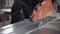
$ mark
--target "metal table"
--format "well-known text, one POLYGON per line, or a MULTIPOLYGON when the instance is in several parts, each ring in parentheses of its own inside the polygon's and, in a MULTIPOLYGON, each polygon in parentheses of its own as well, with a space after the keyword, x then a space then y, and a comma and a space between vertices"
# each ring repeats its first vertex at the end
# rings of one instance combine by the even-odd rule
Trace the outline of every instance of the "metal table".
MULTIPOLYGON (((41 26, 37 28, 26 33, 27 34, 60 34, 60 13, 58 13, 54 15, 54 16, 58 17, 57 18, 41 26)), ((49 18, 48 22, 50 20, 49 18)))
MULTIPOLYGON (((54 20, 52 19, 50 20, 50 19, 48 20, 49 22, 48 23, 45 23, 45 22, 42 24, 42 26, 38 26, 40 22, 34 23, 27 19, 22 21, 14 24, 13 24, 0 28, 0 34, 39 34, 40 32, 38 31, 43 30, 44 28, 48 28, 48 27, 54 29, 54 30, 59 30, 60 31, 59 29, 60 29, 60 19, 56 19, 56 20, 54 20), (56 29, 53 28, 52 27, 55 27, 53 25, 57 26, 56 29), (49 24, 51 26, 52 23, 52 27, 49 27, 49 24), (52 22, 51 20, 53 20, 52 22), (51 21, 51 22, 50 21, 51 21), (57 28, 58 27, 58 28, 57 28)), ((48 32, 45 32, 48 33, 48 32)), ((45 31, 47 31, 45 30, 45 31)), ((55 19, 55 18, 54 19, 55 19)))
POLYGON ((29 34, 60 34, 60 19, 59 19, 55 21, 42 27, 43 28, 33 29, 36 31, 31 30, 33 31, 28 33, 29 34))
POLYGON ((38 26, 40 22, 34 23, 30 21, 28 19, 24 20, 18 23, 13 24, 0 28, 0 34, 30 34, 26 32, 32 31, 33 33, 32 29, 33 30, 39 27, 40 26, 38 26))
POLYGON ((23 20, 25 21, 22 21, 18 23, 13 24, 0 28, 0 34, 25 34, 25 33, 38 27, 38 23, 34 23, 28 20, 23 20))

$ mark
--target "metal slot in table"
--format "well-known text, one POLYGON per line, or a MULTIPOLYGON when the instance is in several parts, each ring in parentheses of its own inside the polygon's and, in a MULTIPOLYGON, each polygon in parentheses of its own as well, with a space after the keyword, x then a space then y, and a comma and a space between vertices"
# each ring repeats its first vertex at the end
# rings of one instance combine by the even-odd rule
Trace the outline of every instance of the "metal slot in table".
POLYGON ((60 34, 60 19, 57 19, 57 20, 53 22, 42 27, 37 29, 33 29, 36 31, 31 30, 33 31, 27 34, 60 34))

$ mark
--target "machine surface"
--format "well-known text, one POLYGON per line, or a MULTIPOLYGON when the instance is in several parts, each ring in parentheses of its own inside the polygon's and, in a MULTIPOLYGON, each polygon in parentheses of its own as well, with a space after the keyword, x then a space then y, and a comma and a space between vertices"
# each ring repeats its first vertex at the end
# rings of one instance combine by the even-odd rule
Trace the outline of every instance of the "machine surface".
MULTIPOLYGON (((59 18, 55 19, 56 17, 50 17, 46 19, 43 19, 42 22, 43 24, 41 26, 39 25, 41 21, 35 23, 30 21, 31 20, 26 19, 17 23, 5 26, 5 27, 0 28, 0 34, 40 34, 42 32, 40 32, 41 30, 44 34, 44 31, 47 33, 49 32, 47 32, 46 31, 45 29, 47 28, 49 30, 47 30, 48 31, 53 30, 55 34, 57 30, 57 33, 60 33, 60 19, 59 18), (51 22, 51 20, 52 20, 52 21, 51 22), (44 21, 45 21, 45 22, 44 23, 44 21), (46 21, 47 21, 47 22, 46 23, 46 21), (48 23, 48 24, 47 25, 47 23, 48 23), (43 26, 43 27, 42 28, 42 26, 43 26)), ((58 18, 59 15, 57 15, 58 18)), ((53 31, 51 31, 51 32, 52 32, 53 31)))

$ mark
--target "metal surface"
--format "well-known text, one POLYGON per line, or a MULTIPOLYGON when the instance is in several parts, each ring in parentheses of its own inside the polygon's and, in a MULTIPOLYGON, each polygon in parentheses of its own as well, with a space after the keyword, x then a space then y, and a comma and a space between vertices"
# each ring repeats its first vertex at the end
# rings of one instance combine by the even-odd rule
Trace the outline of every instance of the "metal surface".
POLYGON ((25 21, 22 21, 18 23, 7 26, 0 28, 0 34, 25 34, 25 33, 38 27, 38 23, 32 23, 32 22, 28 20, 23 20, 25 21))
POLYGON ((60 19, 57 19, 57 20, 51 23, 46 25, 41 28, 38 28, 36 31, 36 28, 33 32, 33 30, 29 33, 27 34, 60 34, 60 19))
MULTIPOLYGON (((53 15, 53 17, 58 17, 55 19, 54 20, 52 19, 52 21, 49 22, 50 19, 48 19, 48 23, 45 24, 41 26, 39 26, 39 27, 31 31, 27 32, 26 34, 32 33, 32 32, 37 31, 39 29, 46 26, 47 25, 51 24, 51 23, 60 23, 58 22, 60 20, 60 13, 56 13, 55 15, 53 15), (58 21, 57 21, 58 20, 58 21), (56 22, 55 21, 56 21, 56 22)), ((58 25, 58 24, 55 24, 58 25)), ((43 21, 42 22, 43 23, 43 21)), ((51 26, 51 25, 50 25, 51 26)), ((54 25, 55 26, 55 25, 54 25)), ((47 32, 46 33, 47 33, 47 32)))
MULTIPOLYGON (((47 25, 45 22, 43 24, 45 23, 46 25, 42 25, 41 27, 40 26, 38 26, 40 22, 40 21, 36 23, 34 23, 30 21, 28 19, 24 20, 18 23, 13 24, 0 28, 0 34, 40 34, 41 33, 40 31, 42 30, 43 31, 45 28, 48 28, 48 31, 51 30, 57 31, 58 34, 60 30, 60 19, 59 19, 60 18, 59 15, 56 15, 59 18, 55 20, 52 19, 50 20, 50 19, 48 21, 49 21, 47 25), (52 22, 51 20, 53 20, 52 22), (42 26, 44 26, 42 27, 42 26), (51 22, 50 22, 51 21, 51 22), (50 23, 50 24, 49 24, 50 23)), ((48 33, 47 31, 46 33, 48 33)), ((56 32, 53 32, 56 33, 56 32)), ((55 19, 55 18, 54 18, 55 19)), ((46 30, 45 30, 46 31, 46 30)), ((51 31, 52 32, 52 31, 51 31)), ((44 33, 44 32, 43 32, 44 33)))
MULTIPOLYGON (((13 24, 0 28, 0 33, 3 34, 27 34, 27 32, 31 31, 39 27, 38 24, 39 26, 40 21, 36 23, 34 23, 28 20, 23 20, 25 21, 22 21, 18 23, 13 24)), ((49 20, 50 21, 56 18, 54 16, 54 18, 49 20)), ((47 23, 43 22, 43 25, 47 23)), ((42 21, 48 20, 46 18, 45 20, 42 21)), ((51 18, 50 16, 49 18, 51 18)))

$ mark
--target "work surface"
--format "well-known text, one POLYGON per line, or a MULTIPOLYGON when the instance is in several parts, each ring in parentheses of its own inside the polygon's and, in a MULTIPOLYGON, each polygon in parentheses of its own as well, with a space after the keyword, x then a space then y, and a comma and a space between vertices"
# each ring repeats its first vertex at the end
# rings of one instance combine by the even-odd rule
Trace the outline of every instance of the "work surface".
POLYGON ((32 22, 28 20, 23 20, 25 21, 21 21, 21 22, 10 25, 3 27, 0 29, 0 34, 25 34, 25 33, 38 27, 38 23, 32 23, 32 22))
POLYGON ((29 33, 30 34, 60 34, 60 19, 59 19, 55 21, 42 27, 43 28, 38 28, 37 30, 35 29, 36 30, 29 33))
POLYGON ((50 31, 52 32, 55 33, 57 32, 58 34, 60 30, 59 31, 60 27, 60 18, 58 21, 57 19, 54 23, 48 24, 45 26, 36 30, 37 31, 31 31, 33 32, 29 33, 28 32, 37 28, 39 23, 34 23, 28 20, 20 21, 22 22, 18 23, 6 26, 1 28, 0 30, 0 34, 27 34, 25 33, 32 34, 40 34, 42 30, 43 33, 49 33, 47 31, 51 32, 50 31), (49 28, 45 30, 44 31, 45 28, 49 28), (53 32, 53 31, 54 31, 54 32, 53 32))
MULTIPOLYGON (((54 33, 60 33, 59 30, 60 32, 60 19, 58 19, 52 22, 53 23, 46 24, 46 25, 42 27, 38 26, 39 24, 39 22, 35 23, 32 22, 27 19, 25 20, 24 20, 20 22, 13 24, 0 28, 0 34, 40 34, 42 30, 43 33, 41 34, 48 33, 47 31, 51 31, 52 33, 51 29, 52 31, 53 29, 54 33), (46 30, 46 28, 47 28, 47 29, 46 30)), ((50 20, 49 18, 49 21, 54 20, 52 19, 50 20)), ((55 18, 54 17, 54 19, 55 19, 55 18)))

